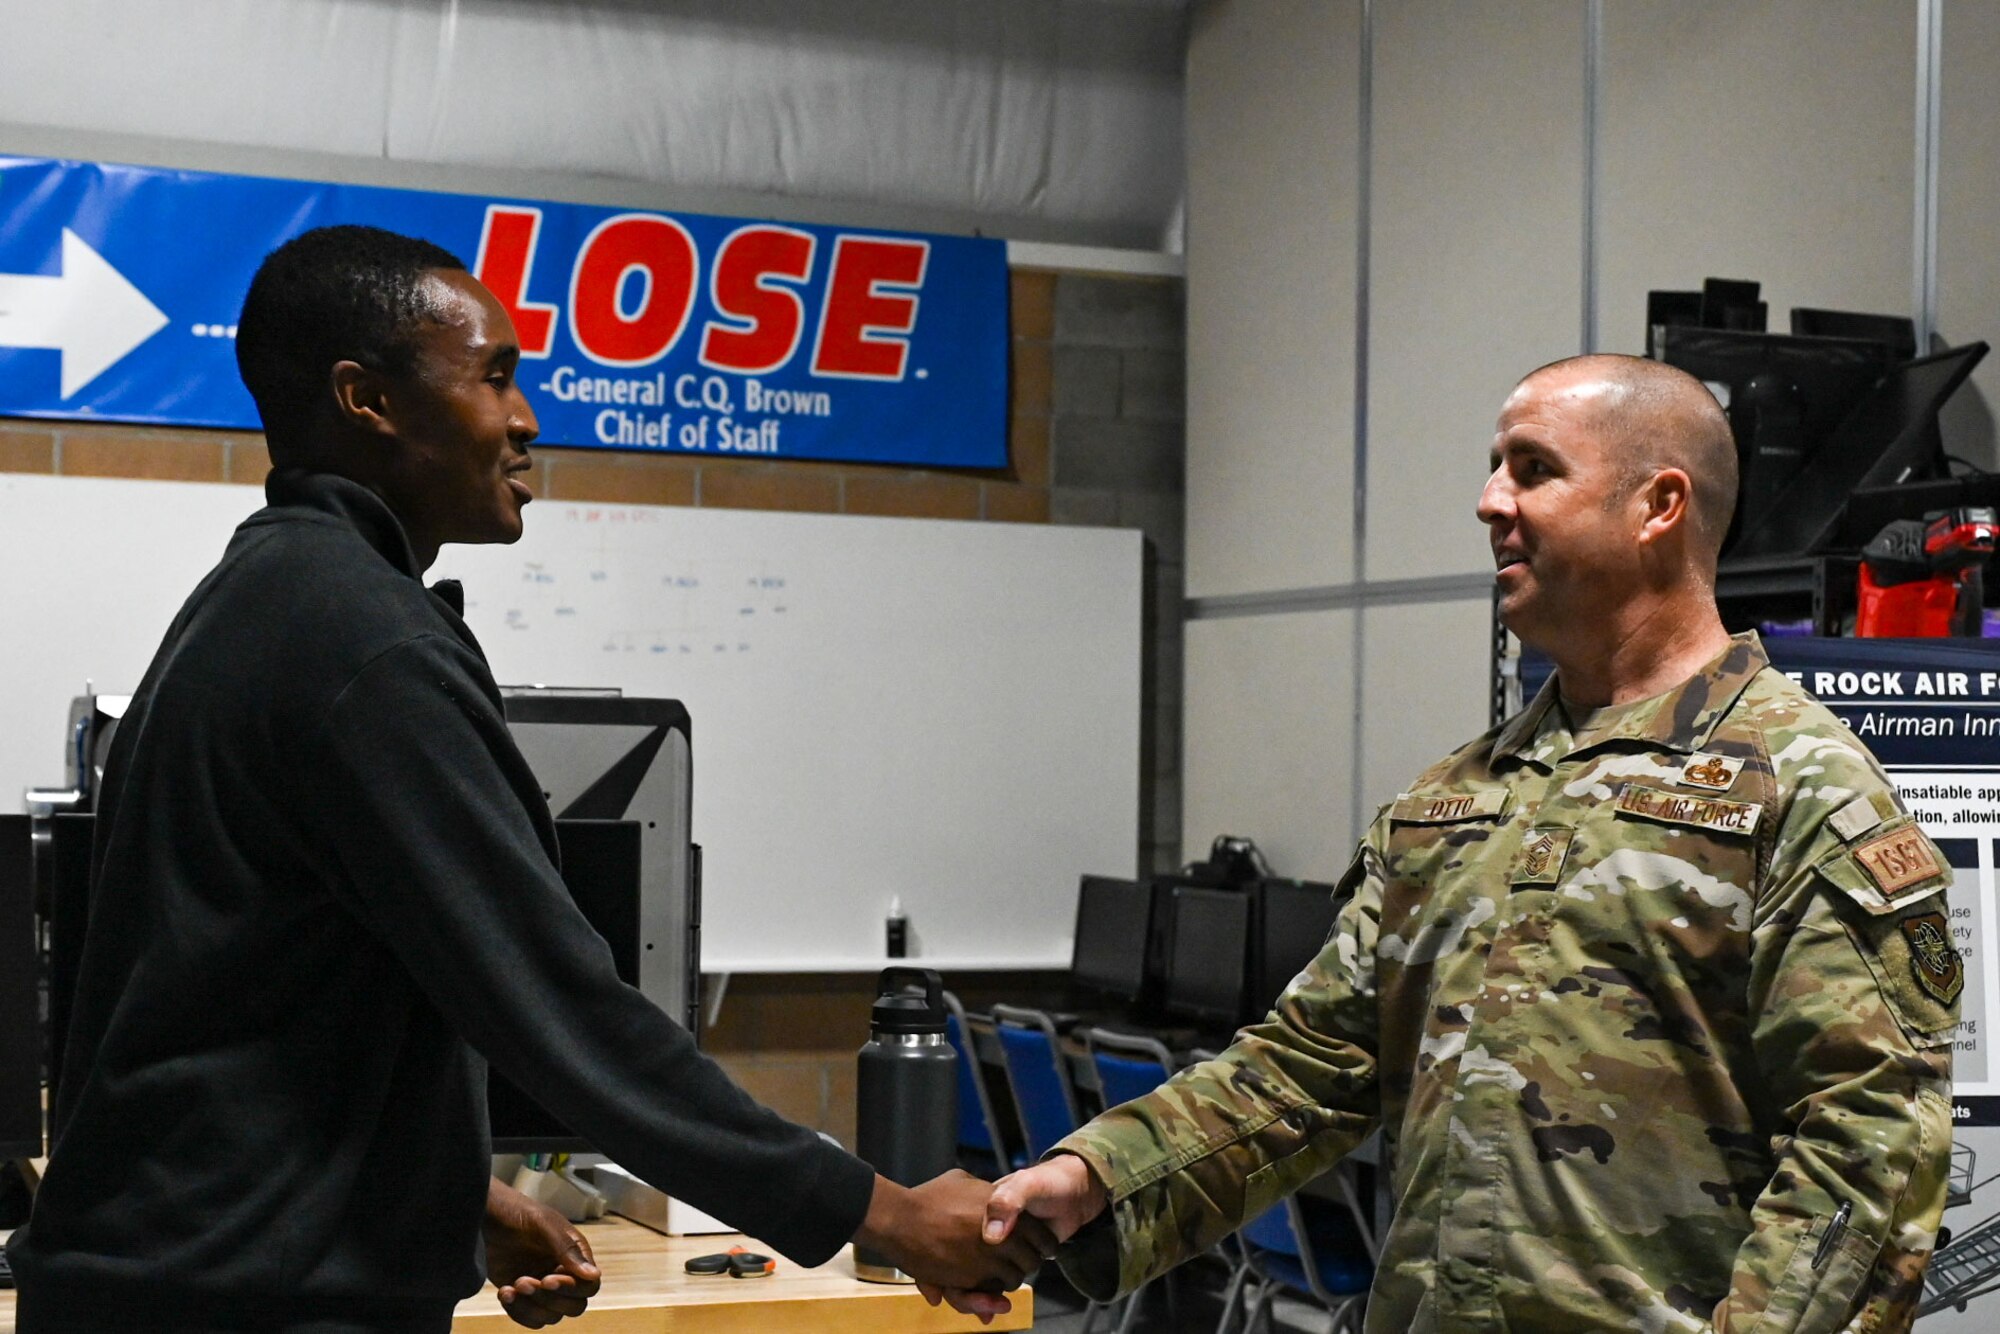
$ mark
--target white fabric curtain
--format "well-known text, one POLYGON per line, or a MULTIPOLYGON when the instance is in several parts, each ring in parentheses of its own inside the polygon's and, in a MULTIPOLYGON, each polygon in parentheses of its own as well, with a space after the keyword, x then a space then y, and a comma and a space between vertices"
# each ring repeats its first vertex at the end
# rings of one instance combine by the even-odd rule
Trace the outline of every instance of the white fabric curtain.
POLYGON ((1156 247, 1169 232, 1182 192, 1182 83, 1187 15, 1182 0, 67 0, 0 0, 0 123, 403 161, 560 171, 702 188, 1111 227, 1156 247))

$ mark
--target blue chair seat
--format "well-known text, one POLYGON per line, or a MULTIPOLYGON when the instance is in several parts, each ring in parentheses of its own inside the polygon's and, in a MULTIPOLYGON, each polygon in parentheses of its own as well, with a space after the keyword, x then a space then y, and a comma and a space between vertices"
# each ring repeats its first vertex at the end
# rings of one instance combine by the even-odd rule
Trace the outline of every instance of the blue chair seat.
MULTIPOLYGON (((1372 1284, 1373 1270, 1364 1257, 1342 1252, 1322 1251, 1316 1246, 1320 1282, 1324 1290, 1336 1296, 1347 1296, 1366 1292, 1372 1284)), ((1303 1264, 1298 1257, 1268 1250, 1258 1257, 1259 1268, 1286 1287, 1298 1293, 1311 1295, 1312 1286, 1303 1264)))
POLYGON ((1248 1313, 1246 1331, 1262 1325, 1268 1329, 1271 1297, 1281 1287, 1324 1307, 1335 1317, 1335 1330, 1348 1330, 1359 1319, 1374 1274, 1367 1239, 1354 1216, 1352 1194, 1346 1207, 1311 1198, 1283 1200, 1238 1229, 1243 1259, 1230 1288, 1218 1332, 1233 1330, 1240 1296, 1248 1313))
POLYGON ((992 1011, 1029 1158, 1038 1160, 1060 1140, 1077 1129, 1081 1123, 1052 1020, 1042 1011, 996 1004, 992 1011))

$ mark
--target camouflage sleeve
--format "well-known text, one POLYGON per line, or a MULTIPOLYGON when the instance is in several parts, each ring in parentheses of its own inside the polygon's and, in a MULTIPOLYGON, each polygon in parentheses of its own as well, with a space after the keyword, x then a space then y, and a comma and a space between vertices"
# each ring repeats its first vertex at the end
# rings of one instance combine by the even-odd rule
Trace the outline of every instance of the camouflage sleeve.
POLYGON ((1786 813, 1752 931, 1751 1039, 1764 1091, 1788 1131, 1771 1145, 1777 1164, 1768 1181, 1741 1183, 1745 1195, 1755 1189, 1751 1231, 1737 1252, 1730 1291, 1715 1313, 1715 1330, 1802 1334, 1839 1330, 1902 1330, 1911 1323, 1943 1210, 1951 1135, 1950 1058, 1964 967, 1950 940, 1945 894, 1951 873, 1937 850, 1902 811, 1873 763, 1838 740, 1829 742, 1786 813))
POLYGON ((1108 1190, 1111 1217, 1079 1233, 1057 1256, 1075 1287, 1096 1300, 1110 1300, 1203 1250, 1331 1166, 1368 1136, 1377 1119, 1375 945, 1381 902, 1380 823, 1359 849, 1337 892, 1352 892, 1319 956, 1290 985, 1263 1023, 1246 1028, 1219 1058, 1184 1070, 1152 1094, 1111 1109, 1050 1151, 1080 1155, 1108 1190))

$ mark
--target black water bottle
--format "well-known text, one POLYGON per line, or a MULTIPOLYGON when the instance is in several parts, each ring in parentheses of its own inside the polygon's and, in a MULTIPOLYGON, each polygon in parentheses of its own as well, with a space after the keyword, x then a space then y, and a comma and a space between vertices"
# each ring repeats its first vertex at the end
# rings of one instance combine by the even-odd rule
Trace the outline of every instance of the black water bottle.
MULTIPOLYGON (((883 1176, 905 1187, 919 1185, 955 1166, 957 1133, 957 1053, 947 1040, 942 981, 936 970, 894 966, 883 970, 872 1015, 870 1040, 858 1051, 858 1155, 883 1176)), ((915 1281, 878 1253, 859 1245, 855 1247, 856 1276, 873 1282, 908 1283, 915 1281)))

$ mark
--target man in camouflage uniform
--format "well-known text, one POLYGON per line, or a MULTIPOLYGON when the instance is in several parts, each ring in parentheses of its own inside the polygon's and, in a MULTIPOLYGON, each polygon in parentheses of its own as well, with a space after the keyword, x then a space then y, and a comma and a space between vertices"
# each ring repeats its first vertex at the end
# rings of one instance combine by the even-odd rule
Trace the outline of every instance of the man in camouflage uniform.
POLYGON ((1502 615, 1521 639, 1553 656, 1559 672, 1525 711, 1427 770, 1377 816, 1341 885, 1348 898, 1326 947, 1260 1024, 1153 1095, 1113 1109, 999 1187, 989 1207, 989 1239, 1027 1210, 1053 1222, 1066 1272, 1093 1298, 1127 1291, 1208 1245, 1330 1167, 1380 1124, 1397 1203, 1369 1299, 1369 1331, 1876 1331, 1909 1325, 1943 1209, 1950 1142, 1950 1054, 1963 975, 1944 917, 1949 870, 1852 733, 1767 661, 1755 635, 1727 636, 1712 601, 1715 560, 1735 497, 1735 460, 1725 420, 1697 381, 1654 362, 1590 356, 1536 371, 1507 400, 1480 509, 1495 550, 1502 615))

